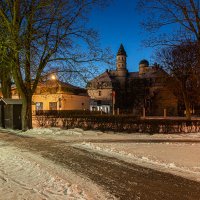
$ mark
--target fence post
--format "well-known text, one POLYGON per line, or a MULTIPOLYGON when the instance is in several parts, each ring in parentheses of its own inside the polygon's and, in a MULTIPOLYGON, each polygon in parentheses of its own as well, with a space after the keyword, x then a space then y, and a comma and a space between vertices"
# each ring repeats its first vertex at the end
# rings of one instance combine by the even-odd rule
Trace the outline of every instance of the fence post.
POLYGON ((145 111, 145 107, 143 107, 143 118, 147 117, 146 116, 145 111))
POLYGON ((115 115, 115 110, 113 106, 113 115, 115 115))
POLYGON ((164 110, 164 118, 166 118, 167 114, 167 110, 165 108, 164 110))

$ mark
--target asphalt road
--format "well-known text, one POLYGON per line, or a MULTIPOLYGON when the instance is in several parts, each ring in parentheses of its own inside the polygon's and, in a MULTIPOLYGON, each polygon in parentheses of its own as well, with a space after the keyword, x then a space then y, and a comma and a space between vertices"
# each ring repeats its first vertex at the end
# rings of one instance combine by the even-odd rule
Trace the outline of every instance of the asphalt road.
POLYGON ((34 153, 39 154, 45 158, 49 159, 60 165, 61 165, 75 172, 75 173, 88 178, 105 189, 105 190, 119 199, 126 200, 196 200, 200 200, 200 183, 166 173, 158 172, 158 171, 142 167, 137 165, 124 162, 117 159, 108 157, 76 148, 71 146, 69 142, 50 139, 40 139, 32 137, 19 136, 14 134, 6 133, 0 133, 0 140, 5 141, 21 149, 25 149, 34 153))

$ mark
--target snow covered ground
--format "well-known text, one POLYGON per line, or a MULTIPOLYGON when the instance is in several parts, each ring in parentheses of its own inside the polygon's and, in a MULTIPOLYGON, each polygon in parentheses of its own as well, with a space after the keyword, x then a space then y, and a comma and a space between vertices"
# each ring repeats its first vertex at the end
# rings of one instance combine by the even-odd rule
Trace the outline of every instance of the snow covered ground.
POLYGON ((119 143, 111 143, 107 144, 97 143, 84 143, 75 145, 74 146, 92 151, 123 160, 127 162, 135 163, 143 166, 161 171, 167 172, 188 178, 193 180, 200 181, 200 144, 184 144, 174 143, 176 144, 170 143, 153 143, 155 144, 149 143, 125 143, 127 144, 119 143))
MULTIPOLYGON (((106 200, 108 195, 103 192, 101 188, 90 182, 90 181, 76 175, 70 171, 59 166, 50 161, 43 158, 39 156, 23 150, 10 146, 8 143, 0 141, 0 200, 67 200, 106 200)), ((111 199, 115 199, 114 197, 111 199)))
POLYGON ((77 144, 72 144, 78 148, 82 148, 90 151, 94 151, 98 153, 124 160, 125 161, 135 163, 144 166, 149 167, 154 169, 171 173, 191 179, 198 181, 200 181, 200 133, 180 134, 156 134, 152 135, 146 134, 128 134, 104 133, 100 131, 84 131, 80 129, 76 129, 64 130, 57 128, 53 128, 49 129, 35 129, 27 131, 25 134, 32 136, 39 137, 48 137, 60 140, 77 141, 77 144), (166 140, 166 142, 154 143, 160 140, 166 140), (91 142, 94 140, 96 142, 91 142))
MULTIPOLYGON (((62 130, 58 128, 44 129, 43 128, 30 130, 26 132, 15 131, 15 133, 34 137, 68 141, 68 145, 72 145, 78 148, 82 148, 90 151, 94 151, 101 154, 113 157, 129 162, 159 170, 175 174, 195 180, 200 182, 200 133, 192 134, 169 135, 157 134, 153 135, 141 134, 123 134, 105 133, 98 131, 85 131, 78 129, 62 130), (167 142, 156 143, 154 142, 166 138, 167 142)), ((15 199, 39 200, 46 199, 67 199, 71 200, 76 199, 84 199, 89 200, 102 199, 106 199, 105 195, 100 188, 88 180, 82 178, 75 175, 70 171, 59 166, 32 153, 12 147, 4 142, 0 142, 0 200, 15 199)))

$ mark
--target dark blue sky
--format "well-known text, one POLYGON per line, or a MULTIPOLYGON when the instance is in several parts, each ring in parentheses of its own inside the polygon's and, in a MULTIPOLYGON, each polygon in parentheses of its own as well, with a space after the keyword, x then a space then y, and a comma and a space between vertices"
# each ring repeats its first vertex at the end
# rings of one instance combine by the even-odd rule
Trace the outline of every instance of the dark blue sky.
POLYGON ((141 28, 140 24, 142 17, 136 10, 136 0, 114 0, 112 4, 108 7, 102 10, 95 10, 92 14, 90 21, 90 25, 98 31, 100 35, 102 47, 110 47, 115 55, 116 54, 121 43, 123 43, 128 56, 127 61, 128 71, 138 71, 138 63, 143 59, 147 59, 151 62, 151 57, 153 49, 149 48, 142 47, 142 40, 148 37, 148 33, 145 33, 143 29, 141 28))

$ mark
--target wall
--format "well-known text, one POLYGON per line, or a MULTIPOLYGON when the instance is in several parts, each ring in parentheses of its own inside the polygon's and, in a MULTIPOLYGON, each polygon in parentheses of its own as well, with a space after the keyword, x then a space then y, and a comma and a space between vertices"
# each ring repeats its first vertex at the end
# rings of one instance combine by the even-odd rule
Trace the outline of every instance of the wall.
POLYGON ((68 94, 48 94, 44 95, 33 95, 33 97, 32 102, 33 100, 34 104, 32 107, 34 113, 36 109, 36 105, 35 104, 37 102, 42 102, 43 104, 43 110, 49 110, 49 103, 52 102, 56 102, 57 104, 57 110, 80 110, 85 109, 85 110, 89 109, 89 98, 88 96, 84 96, 68 94))
POLYGON ((112 98, 112 89, 88 89, 88 95, 92 98, 90 99, 103 100, 110 100, 111 102, 112 98), (99 91, 101 91, 101 96, 99 96, 99 91))

